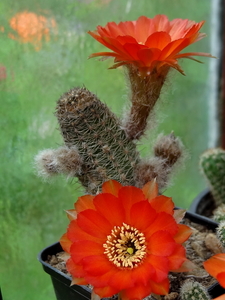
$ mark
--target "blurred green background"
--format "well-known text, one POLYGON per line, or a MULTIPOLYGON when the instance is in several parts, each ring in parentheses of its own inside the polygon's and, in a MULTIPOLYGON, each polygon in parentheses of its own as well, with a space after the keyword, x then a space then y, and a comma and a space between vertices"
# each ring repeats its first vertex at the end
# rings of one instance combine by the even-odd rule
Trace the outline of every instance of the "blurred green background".
MULTIPOLYGON (((202 31, 207 33, 208 37, 188 48, 194 51, 209 52, 210 36, 210 1, 202 0, 92 0, 66 0, 62 1, 48 0, 2 0, 0 4, 0 35, 1 39, 0 56, 0 112, 1 134, 0 145, 1 149, 0 188, 0 284, 5 300, 51 300, 55 299, 50 277, 43 272, 42 267, 37 260, 37 254, 43 248, 58 240, 65 231, 68 222, 63 209, 70 209, 82 190, 74 181, 68 181, 63 177, 58 177, 51 183, 45 182, 36 176, 33 164, 33 157, 41 150, 47 148, 57 148, 62 142, 54 112, 56 101, 61 95, 72 87, 84 85, 93 92, 118 115, 122 115, 121 102, 126 103, 128 93, 123 72, 119 70, 107 70, 113 61, 100 62, 96 59, 88 60, 88 56, 94 52, 105 51, 104 47, 99 44, 86 33, 89 30, 94 30, 97 25, 104 25, 111 20, 116 22, 136 19, 141 15, 152 17, 156 14, 166 14, 171 18, 188 18, 196 21, 207 20, 202 31), (44 16, 48 22, 49 31, 44 34, 49 40, 41 39, 38 45, 20 40, 19 35, 11 26, 13 16, 25 11, 44 16), (56 23, 57 27, 52 26, 56 23)), ((193 199, 206 185, 198 170, 198 155, 207 148, 208 126, 207 98, 209 91, 208 79, 209 59, 202 58, 204 65, 188 60, 183 60, 181 64, 187 76, 182 75, 175 71, 171 72, 156 110, 158 122, 155 127, 140 144, 140 149, 143 156, 150 155, 152 142, 159 132, 169 133, 173 130, 175 134, 181 138, 187 150, 188 158, 185 165, 173 178, 173 185, 164 193, 174 198, 175 204, 187 209, 193 199)), ((25 28, 23 32, 26 39, 25 28)))

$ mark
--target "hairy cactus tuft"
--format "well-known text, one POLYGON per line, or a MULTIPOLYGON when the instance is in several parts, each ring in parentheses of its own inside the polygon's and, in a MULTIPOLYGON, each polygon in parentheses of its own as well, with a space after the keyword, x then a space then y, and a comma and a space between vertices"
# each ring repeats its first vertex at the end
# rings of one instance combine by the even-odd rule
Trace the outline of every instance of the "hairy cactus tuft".
POLYGON ((65 146, 57 149, 56 150, 52 149, 46 149, 41 151, 36 155, 35 159, 35 163, 37 171, 39 176, 41 176, 45 178, 49 178, 54 175, 61 173, 71 177, 79 174, 81 170, 82 160, 75 146, 69 148, 65 146))

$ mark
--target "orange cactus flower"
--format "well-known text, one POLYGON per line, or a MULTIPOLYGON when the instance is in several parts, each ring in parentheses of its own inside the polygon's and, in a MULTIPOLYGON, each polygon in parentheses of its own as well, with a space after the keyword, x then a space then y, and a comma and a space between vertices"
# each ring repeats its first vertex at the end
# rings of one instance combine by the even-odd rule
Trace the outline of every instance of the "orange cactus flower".
POLYGON ((198 32, 204 24, 204 20, 198 23, 185 19, 176 19, 169 21, 167 15, 156 15, 153 19, 149 18, 145 16, 141 16, 135 21, 120 22, 119 24, 112 22, 107 23, 105 27, 97 26, 97 31, 89 31, 88 33, 99 42, 112 51, 113 52, 101 52, 90 55, 90 57, 102 56, 105 57, 114 57, 114 65, 110 68, 116 68, 122 65, 134 65, 138 68, 141 75, 145 76, 150 74, 155 69, 159 72, 160 68, 167 65, 176 69, 183 74, 183 71, 178 64, 178 59, 183 58, 187 58, 195 60, 192 56, 204 56, 213 57, 207 53, 195 52, 179 53, 185 48, 203 38, 206 34, 198 32))
POLYGON ((220 284, 224 289, 225 287, 225 253, 221 253, 213 256, 209 259, 203 263, 205 270, 212 276, 217 279, 220 284))
POLYGON ((41 46, 41 42, 43 38, 44 39, 49 42, 50 37, 50 29, 52 28, 56 28, 56 24, 55 20, 51 18, 49 21, 46 17, 45 17, 41 15, 38 15, 34 13, 26 11, 18 13, 10 19, 10 24, 11 28, 17 32, 18 36, 18 37, 13 34, 9 33, 9 37, 13 39, 17 39, 22 42, 25 43, 31 43, 35 45, 35 50, 40 50, 41 46))
POLYGON ((70 254, 66 267, 73 278, 72 284, 91 284, 93 288, 93 293, 102 298, 111 296, 118 293, 123 300, 134 299, 142 299, 152 293, 163 295, 167 294, 169 289, 168 272, 173 271, 184 271, 184 266, 188 261, 182 243, 188 239, 192 230, 186 225, 176 223, 176 216, 180 219, 179 213, 174 214, 174 204, 170 198, 165 196, 159 196, 156 181, 146 184, 142 190, 132 186, 124 186, 113 180, 103 183, 102 192, 95 196, 86 195, 79 198, 75 205, 75 209, 67 211, 70 223, 66 233, 62 237, 60 242, 64 250, 70 254))

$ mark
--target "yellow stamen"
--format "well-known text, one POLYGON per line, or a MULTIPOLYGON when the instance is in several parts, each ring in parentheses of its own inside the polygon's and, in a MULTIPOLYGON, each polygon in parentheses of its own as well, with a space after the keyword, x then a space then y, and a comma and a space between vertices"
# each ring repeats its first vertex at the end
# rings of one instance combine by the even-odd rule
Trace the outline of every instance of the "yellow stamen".
POLYGON ((144 234, 137 229, 124 223, 122 226, 116 226, 112 229, 111 234, 107 236, 107 239, 103 246, 105 250, 104 253, 112 263, 118 267, 123 268, 133 268, 138 266, 142 261, 146 255, 146 242, 144 234))

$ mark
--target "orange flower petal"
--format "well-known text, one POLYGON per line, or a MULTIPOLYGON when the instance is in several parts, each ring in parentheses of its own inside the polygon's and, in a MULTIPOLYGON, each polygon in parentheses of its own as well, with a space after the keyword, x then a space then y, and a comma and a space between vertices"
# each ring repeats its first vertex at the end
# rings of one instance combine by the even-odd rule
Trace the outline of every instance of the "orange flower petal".
POLYGON ((184 40, 185 39, 179 39, 174 41, 173 41, 166 46, 162 51, 159 59, 162 60, 166 60, 168 58, 173 57, 173 55, 175 55, 179 53, 179 51, 180 51, 189 45, 189 43, 188 39, 184 40))
POLYGON ((121 31, 121 36, 123 32, 123 35, 128 35, 134 37, 135 37, 135 31, 136 27, 135 26, 135 22, 134 22, 124 21, 126 22, 121 22, 118 24, 118 28, 119 27, 121 31))
POLYGON ((151 180, 153 181, 150 181, 143 186, 142 190, 145 196, 149 201, 157 197, 158 195, 158 186, 156 180, 151 180))
POLYGON ((115 39, 122 45, 129 44, 134 44, 139 45, 136 40, 136 39, 131 36, 126 36, 126 35, 124 36, 119 36, 115 39))
POLYGON ((141 285, 134 285, 136 286, 128 289, 126 289, 122 290, 119 294, 120 294, 121 299, 126 300, 141 300, 145 298, 146 297, 151 294, 152 290, 150 285, 145 286, 141 285))
POLYGON ((149 227, 150 228, 146 228, 145 233, 146 237, 148 238, 154 233, 160 230, 164 230, 169 232, 171 235, 175 235, 178 231, 178 227, 177 224, 172 216, 166 213, 162 212, 160 213, 158 213, 157 217, 149 227))
POLYGON ((132 226, 142 231, 143 231, 153 222, 156 217, 156 213, 155 211, 147 201, 140 201, 142 202, 135 203, 132 207, 130 211, 130 218, 132 226))
POLYGON ((150 257, 146 257, 145 261, 141 265, 136 268, 134 268, 130 271, 132 272, 131 278, 135 281, 135 285, 144 285, 144 286, 148 285, 149 280, 153 279, 155 275, 155 271, 153 267, 152 269, 151 261, 150 257))
POLYGON ((125 186, 119 190, 118 197, 120 200, 125 210, 126 215, 125 218, 126 222, 130 223, 130 210, 133 205, 138 202, 145 200, 145 198, 143 192, 139 189, 135 187, 131 186, 125 186))
POLYGON ((222 287, 225 288, 225 272, 222 272, 217 275, 217 279, 222 287))
POLYGON ((121 29, 120 26, 119 26, 114 22, 110 22, 106 25, 106 29, 109 36, 116 38, 122 34, 124 35, 124 33, 121 29))
POLYGON ((147 245, 149 253, 160 256, 170 256, 174 251, 176 247, 176 245, 173 239, 169 233, 165 231, 160 230, 152 234, 152 235, 148 240, 148 245, 147 245))
POLYGON ((175 208, 174 213, 173 215, 177 223, 181 222, 183 219, 186 213, 186 210, 182 209, 176 209, 175 208))
POLYGON ((75 204, 75 208, 77 212, 78 213, 84 210, 89 209, 95 209, 94 204, 93 206, 93 202, 94 196, 90 195, 85 195, 80 197, 79 197, 76 203, 75 204))
POLYGON ((155 30, 158 31, 164 31, 168 32, 170 28, 170 23, 167 16, 166 15, 158 14, 160 15, 156 15, 153 19, 153 21, 155 25, 155 30))
POLYGON ((77 217, 77 211, 74 209, 70 209, 72 210, 66 210, 67 216, 70 221, 75 220, 77 217))
POLYGON ((137 41, 143 44, 145 43, 149 35, 155 30, 155 26, 153 20, 144 16, 140 16, 142 17, 139 17, 135 24, 135 37, 137 41))
POLYGON ((119 55, 113 52, 97 52, 99 53, 94 53, 89 56, 89 58, 92 58, 100 56, 107 57, 107 56, 110 57, 116 57, 119 55))
POLYGON ((60 239, 60 241, 59 241, 62 247, 65 252, 70 253, 70 248, 72 244, 71 240, 68 239, 67 234, 66 232, 60 239))
POLYGON ((200 52, 191 52, 189 53, 183 53, 175 55, 176 60, 178 58, 189 58, 193 59, 193 58, 189 56, 201 56, 205 57, 203 56, 208 57, 215 58, 217 57, 210 55, 212 54, 200 52))
POLYGON ((213 256, 209 259, 203 263, 204 267, 209 274, 215 278, 217 277, 217 275, 225 270, 225 253, 221 253, 213 256))
POLYGON ((93 289, 96 294, 100 296, 100 298, 108 298, 118 293, 118 290, 109 286, 105 286, 107 287, 94 287, 94 289, 93 289))
POLYGON ((89 240, 99 242, 101 242, 105 240, 105 238, 102 239, 93 235, 87 233, 81 229, 78 225, 76 220, 75 220, 71 222, 70 223, 68 227, 67 233, 67 237, 73 242, 80 240, 81 241, 85 240, 89 240))
MULTIPOLYGON (((115 268, 109 261, 105 255, 101 255, 100 251, 99 250, 99 254, 89 256, 85 256, 82 261, 82 263, 84 267, 85 272, 88 274, 89 278, 91 277, 100 276, 110 272, 114 274, 115 272, 115 268)), ((101 286, 104 284, 102 281, 101 286)), ((75 252, 74 255, 76 254, 75 252)))
POLYGON ((116 226, 122 224, 125 218, 125 212, 123 206, 121 206, 120 200, 113 195, 108 193, 103 193, 96 196, 93 202, 97 210, 103 217, 107 219, 112 226, 116 226))
POLYGON ((169 263, 169 269, 174 271, 180 268, 186 260, 186 253, 185 248, 178 244, 175 247, 173 254, 168 257, 169 263))
POLYGON ((187 240, 193 232, 193 231, 189 226, 182 224, 178 224, 178 229, 179 227, 178 231, 173 238, 174 238, 174 239, 177 243, 181 244, 187 240))
POLYGON ((72 279, 71 286, 75 284, 78 285, 88 285, 88 282, 83 278, 77 278, 73 277, 72 279))
POLYGON ((150 35, 145 43, 145 45, 151 48, 156 48, 160 50, 164 49, 171 41, 171 39, 170 35, 166 32, 160 31, 162 32, 155 32, 151 35, 150 35))
POLYGON ((114 180, 111 180, 104 182, 102 186, 102 192, 105 193, 110 193, 115 196, 117 197, 118 195, 119 190, 122 188, 122 185, 118 182, 114 180))
POLYGON ((190 261, 191 260, 186 259, 183 264, 182 264, 180 268, 174 270, 174 268, 172 271, 172 269, 169 271, 176 272, 189 272, 196 268, 196 265, 190 261))
POLYGON ((81 260, 85 259, 86 257, 93 256, 102 255, 103 253, 103 248, 101 244, 96 243, 92 241, 82 241, 82 243, 78 242, 74 242, 70 248, 70 253, 73 260, 75 264, 79 264, 81 260))
POLYGON ((172 200, 172 198, 161 195, 157 197, 152 199, 149 201, 151 205, 158 213, 161 212, 165 212, 169 214, 173 215, 174 209, 174 204, 172 200))
POLYGON ((123 47, 125 53, 126 51, 126 55, 124 56, 124 60, 133 60, 138 61, 139 59, 138 52, 142 49, 147 49, 146 46, 138 44, 125 44, 123 47))
POLYGON ((194 25, 190 27, 186 33, 184 37, 187 38, 192 38, 193 35, 195 38, 196 33, 198 36, 198 32, 204 24, 205 22, 206 21, 202 21, 196 24, 192 24, 194 25))
POLYGON ((112 287, 118 288, 120 290, 126 289, 135 286, 135 282, 136 281, 132 280, 132 272, 130 269, 124 270, 122 273, 118 268, 118 271, 110 278, 109 283, 112 287))
POLYGON ((179 38, 183 38, 186 32, 188 27, 189 21, 188 19, 175 19, 170 22, 171 27, 169 31, 169 32, 171 36, 173 41, 179 39, 179 38))
POLYGON ((169 291, 169 288, 170 284, 168 278, 167 278, 162 281, 158 283, 151 280, 150 280, 149 284, 151 287, 152 293, 160 295, 167 295, 169 291))
POLYGON ((225 294, 222 295, 213 299, 214 300, 225 300, 225 294))
POLYGON ((86 211, 82 211, 79 215, 79 218, 77 219, 77 223, 80 228, 87 233, 94 236, 98 238, 104 238, 110 233, 112 228, 109 222, 101 215, 97 212, 93 210, 84 210, 86 211))
POLYGON ((167 257, 152 255, 150 253, 149 257, 150 263, 151 261, 151 265, 154 269, 155 271, 154 278, 151 280, 155 279, 153 280, 158 283, 166 279, 168 275, 169 268, 169 264, 168 259, 167 257))
MULTIPOLYGON (((205 34, 199 32, 204 23, 204 21, 198 23, 185 19, 174 19, 173 21, 169 21, 166 15, 156 15, 153 19, 142 16, 135 21, 120 22, 119 24, 112 22, 107 23, 105 27, 99 26, 97 27, 97 31, 91 32, 90 30, 88 33, 99 42, 114 52, 110 56, 108 52, 102 52, 91 55, 91 57, 102 55, 116 57, 117 61, 115 62, 122 64, 116 64, 111 68, 115 68, 120 65, 127 64, 131 64, 138 68, 139 74, 142 76, 147 76, 155 69, 159 74, 161 66, 166 65, 174 68, 183 74, 183 70, 179 67, 176 56, 179 55, 181 50, 203 38, 205 34), (161 55, 159 51, 162 51, 161 55)), ((203 55, 199 52, 199 56, 203 55)), ((182 57, 189 58, 187 56, 182 57)))
POLYGON ((158 60, 159 57, 161 52, 159 49, 151 48, 153 49, 142 49, 138 50, 137 54, 141 62, 143 62, 143 66, 145 66, 149 67, 158 60))
POLYGON ((73 276, 74 280, 76 279, 74 278, 84 278, 85 274, 85 273, 83 269, 82 265, 76 265, 71 258, 69 258, 66 263, 66 267, 68 272, 73 276))

